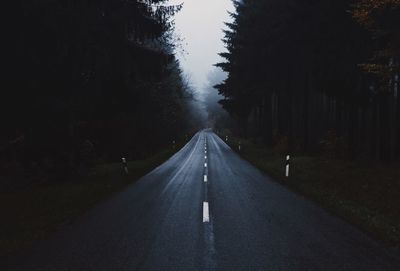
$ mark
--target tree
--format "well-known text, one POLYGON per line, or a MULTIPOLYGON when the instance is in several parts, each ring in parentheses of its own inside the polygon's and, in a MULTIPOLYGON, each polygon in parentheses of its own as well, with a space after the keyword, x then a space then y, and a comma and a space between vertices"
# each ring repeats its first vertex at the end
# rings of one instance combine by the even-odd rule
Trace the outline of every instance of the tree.
POLYGON ((66 176, 77 173, 81 165, 80 148, 88 140, 94 147, 98 157, 104 160, 116 160, 123 156, 138 158, 165 144, 186 126, 182 98, 184 90, 180 70, 172 51, 171 32, 173 28, 173 16, 182 6, 168 6, 166 0, 135 0, 31 1, 22 0, 9 5, 8 47, 6 61, 8 73, 3 83, 1 105, 1 117, 5 133, 1 135, 0 142, 7 142, 15 138, 23 138, 23 154, 16 160, 24 160, 27 175, 32 174, 34 163, 47 172, 56 172, 55 176, 66 176))
MULTIPOLYGON (((235 2, 236 10, 233 23, 227 24, 224 41, 228 52, 220 54, 226 61, 216 65, 228 73, 227 79, 216 87, 225 98, 222 102, 225 108, 234 116, 241 120, 244 132, 248 126, 250 135, 263 138, 266 144, 272 146, 280 141, 288 142, 287 148, 293 151, 309 151, 326 148, 327 138, 334 134, 343 144, 336 147, 336 152, 352 157, 368 154, 383 159, 392 159, 391 146, 398 141, 393 132, 393 97, 383 98, 375 92, 379 84, 376 76, 365 74, 360 64, 363 63, 382 48, 391 48, 392 62, 384 67, 392 70, 392 81, 384 81, 393 88, 398 79, 393 78, 393 71, 397 68, 394 56, 398 47, 393 37, 398 36, 395 21, 400 16, 392 16, 383 32, 392 45, 384 47, 378 45, 369 32, 352 17, 353 1, 347 0, 331 1, 323 1, 265 0, 257 1, 245 0, 235 2)), ((364 5, 356 5, 358 22, 362 16, 364 5)), ((388 1, 387 12, 398 12, 392 1, 388 1)), ((383 23, 379 23, 380 27, 375 29, 383 29, 383 23)), ((369 19, 364 21, 371 25, 369 19)))

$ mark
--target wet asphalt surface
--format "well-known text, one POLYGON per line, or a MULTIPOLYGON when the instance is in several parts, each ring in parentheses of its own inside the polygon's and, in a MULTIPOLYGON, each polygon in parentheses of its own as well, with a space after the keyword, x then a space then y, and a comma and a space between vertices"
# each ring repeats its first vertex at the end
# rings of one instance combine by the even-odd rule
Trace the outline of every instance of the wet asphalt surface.
POLYGON ((82 270, 186 270, 272 270, 308 270, 363 270, 400 270, 400 258, 398 252, 386 248, 368 237, 352 226, 326 212, 311 202, 275 182, 242 159, 209 129, 198 133, 177 153, 166 162, 123 191, 92 209, 71 225, 64 228, 47 240, 40 242, 22 258, 10 264, 9 270, 47 271, 82 270))

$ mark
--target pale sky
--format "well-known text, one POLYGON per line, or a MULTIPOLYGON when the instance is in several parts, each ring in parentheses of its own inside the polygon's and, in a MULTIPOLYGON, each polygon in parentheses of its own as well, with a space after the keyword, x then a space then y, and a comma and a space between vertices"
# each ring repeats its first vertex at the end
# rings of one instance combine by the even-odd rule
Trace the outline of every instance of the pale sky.
POLYGON ((185 74, 189 76, 192 85, 197 91, 201 91, 207 83, 207 74, 214 68, 212 65, 222 60, 217 54, 225 50, 223 43, 221 40, 224 36, 222 30, 226 28, 223 22, 229 22, 231 19, 227 11, 234 11, 233 5, 231 0, 170 0, 170 4, 184 3, 182 10, 175 16, 175 21, 176 33, 183 39, 182 44, 184 51, 178 49, 176 55, 180 62, 182 68, 185 74))

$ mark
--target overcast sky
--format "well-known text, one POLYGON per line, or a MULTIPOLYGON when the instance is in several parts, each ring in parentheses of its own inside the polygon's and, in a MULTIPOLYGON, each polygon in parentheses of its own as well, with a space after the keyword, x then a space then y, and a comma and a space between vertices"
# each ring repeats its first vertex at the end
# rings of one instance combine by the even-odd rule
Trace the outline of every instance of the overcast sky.
POLYGON ((223 34, 222 29, 226 28, 224 22, 232 21, 227 11, 233 11, 232 0, 170 0, 170 4, 184 3, 182 10, 175 16, 176 33, 183 39, 182 44, 184 51, 178 49, 177 56, 185 73, 189 76, 192 85, 197 91, 201 91, 207 83, 207 74, 215 67, 211 66, 222 59, 217 54, 225 50, 222 42, 223 34))

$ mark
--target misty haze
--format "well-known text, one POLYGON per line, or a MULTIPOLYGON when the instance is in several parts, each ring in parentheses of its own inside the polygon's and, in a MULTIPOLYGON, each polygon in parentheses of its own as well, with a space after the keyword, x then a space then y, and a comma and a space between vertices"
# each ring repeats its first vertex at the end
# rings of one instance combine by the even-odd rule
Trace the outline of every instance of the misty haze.
POLYGON ((22 0, 5 3, 4 48, 2 61, 5 73, 0 101, 1 134, 0 139, 0 270, 14 271, 121 270, 287 271, 396 271, 400 270, 400 27, 400 0, 341 0, 333 1, 257 0, 132 0, 30 1, 22 0))

